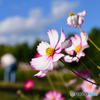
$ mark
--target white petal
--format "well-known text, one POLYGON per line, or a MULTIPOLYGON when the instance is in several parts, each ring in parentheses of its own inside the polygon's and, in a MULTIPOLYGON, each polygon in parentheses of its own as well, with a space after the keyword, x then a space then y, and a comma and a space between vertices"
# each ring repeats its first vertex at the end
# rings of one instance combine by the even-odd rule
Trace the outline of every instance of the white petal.
POLYGON ((72 22, 74 26, 78 24, 78 20, 77 15, 73 15, 75 16, 72 16, 72 22))
POLYGON ((44 56, 37 58, 33 58, 30 63, 31 63, 31 66, 36 70, 43 71, 47 70, 45 71, 52 71, 54 66, 52 61, 52 57, 44 56))
POLYGON ((58 53, 60 54, 56 54, 56 52, 53 56, 53 62, 57 62, 61 57, 64 57, 64 54, 58 53))
POLYGON ((67 25, 68 23, 70 27, 72 24, 72 19, 70 15, 67 19, 67 25))
POLYGON ((83 17, 79 16, 78 23, 80 25, 83 23, 84 19, 83 17))
POLYGON ((50 29, 48 33, 47 31, 49 37, 51 46, 54 48, 56 47, 54 46, 56 46, 58 42, 58 38, 59 38, 57 30, 53 29, 51 31, 50 29))
POLYGON ((87 33, 83 32, 85 33, 82 32, 80 33, 81 37, 82 41, 81 39, 82 43, 82 46, 88 45, 87 40, 88 40, 87 36, 88 37, 87 33))
POLYGON ((39 43, 38 47, 37 45, 37 50, 40 55, 46 55, 45 51, 46 49, 47 48, 51 46, 46 42, 41 41, 43 42, 39 43))
POLYGON ((77 15, 82 16, 84 16, 86 14, 86 10, 84 10, 84 11, 77 14, 77 15))
POLYGON ((76 56, 79 58, 81 58, 83 56, 84 58, 85 54, 84 52, 78 52, 76 56))
POLYGON ((68 55, 64 57, 65 62, 69 62, 69 63, 73 62, 73 58, 68 55))
POLYGON ((48 71, 41 71, 36 74, 33 76, 43 77, 47 75, 48 71))
POLYGON ((55 49, 57 53, 61 52, 62 48, 61 46, 62 42, 64 42, 66 38, 66 36, 63 30, 62 29, 61 27, 61 35, 60 40, 55 49))
POLYGON ((76 38, 77 45, 80 45, 81 43, 81 37, 77 34, 75 34, 75 38, 76 38))

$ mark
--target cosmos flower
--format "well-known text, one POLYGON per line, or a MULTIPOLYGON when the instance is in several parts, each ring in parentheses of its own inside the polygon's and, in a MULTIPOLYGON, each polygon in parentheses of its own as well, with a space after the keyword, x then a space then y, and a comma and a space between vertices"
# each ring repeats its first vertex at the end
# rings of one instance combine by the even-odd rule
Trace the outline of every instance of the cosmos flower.
MULTIPOLYGON (((46 76, 47 73, 53 70, 54 66, 54 63, 58 61, 61 57, 64 57, 64 53, 63 55, 61 52, 63 48, 61 46, 62 42, 64 42, 66 38, 66 37, 62 29, 61 30, 61 37, 59 42, 58 43, 59 36, 57 30, 53 29, 51 31, 50 29, 48 33, 47 31, 50 40, 50 44, 46 43, 48 42, 44 42, 42 41, 37 47, 37 51, 41 56, 42 57, 34 58, 32 59, 30 63, 31 63, 31 65, 34 69, 39 71, 38 73, 33 76, 43 77, 46 76)), ((65 47, 67 47, 71 46, 69 45, 67 46, 65 47)), ((68 41, 70 42, 69 39, 68 41)))
POLYGON ((77 82, 77 79, 71 79, 70 81, 66 83, 66 86, 69 86, 77 82))
POLYGON ((69 13, 69 17, 67 19, 67 26, 69 23, 69 27, 70 26, 74 25, 72 26, 76 28, 78 24, 81 28, 81 26, 84 21, 84 17, 86 13, 86 10, 84 10, 84 11, 77 14, 73 13, 74 12, 69 13))
MULTIPOLYGON (((87 40, 88 40, 85 35, 81 32, 81 34, 80 32, 81 38, 79 35, 75 34, 73 38, 73 36, 70 38, 72 42, 72 46, 68 48, 65 48, 65 51, 68 55, 65 56, 64 59, 66 62, 71 62, 75 61, 78 62, 79 61, 79 57, 80 58, 83 56, 85 56, 85 53, 82 51, 90 46, 88 45, 87 40)), ((85 33, 86 35, 88 34, 86 33, 85 33)))
POLYGON ((34 85, 34 81, 30 79, 29 79, 24 82, 24 86, 23 87, 25 91, 29 91, 28 90, 32 89, 32 88, 34 85))
MULTIPOLYGON (((87 93, 95 92, 96 88, 96 85, 92 84, 93 83, 88 82, 85 80, 84 80, 81 86, 81 87, 84 93, 85 92, 89 92, 87 93)), ((92 79, 88 78, 86 79, 88 80, 95 83, 96 82, 92 79)))
POLYGON ((46 97, 42 99, 45 100, 65 100, 64 97, 63 97, 61 92, 58 92, 55 90, 51 91, 48 91, 45 95, 46 97))

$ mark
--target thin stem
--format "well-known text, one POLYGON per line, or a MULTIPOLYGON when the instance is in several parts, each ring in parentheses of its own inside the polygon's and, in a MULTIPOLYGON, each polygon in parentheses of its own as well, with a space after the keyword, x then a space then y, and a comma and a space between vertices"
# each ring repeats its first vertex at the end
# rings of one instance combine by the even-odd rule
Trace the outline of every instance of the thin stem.
POLYGON ((55 88, 53 83, 49 75, 46 75, 48 80, 50 84, 52 89, 54 90, 55 88))
POLYGON ((80 26, 78 24, 78 27, 83 34, 87 37, 90 42, 94 45, 96 49, 100 52, 100 48, 87 36, 82 30, 80 26))
POLYGON ((80 60, 82 64, 90 73, 94 78, 95 80, 96 78, 95 77, 87 67, 84 63, 80 60))
POLYGON ((95 63, 88 55, 86 55, 89 60, 99 69, 100 69, 100 66, 95 63))
POLYGON ((68 87, 66 87, 65 83, 66 83, 62 75, 58 72, 57 72, 63 84, 68 91, 69 91, 68 87))
POLYGON ((21 92, 20 97, 23 98, 25 100, 31 100, 33 99, 29 98, 22 93, 21 92))
MULTIPOLYGON (((72 72, 84 80, 85 80, 93 84, 100 86, 100 84, 95 83, 90 81, 76 73, 71 67, 67 66, 72 72)), ((61 58, 60 60, 61 62, 66 65, 66 64, 61 58)))

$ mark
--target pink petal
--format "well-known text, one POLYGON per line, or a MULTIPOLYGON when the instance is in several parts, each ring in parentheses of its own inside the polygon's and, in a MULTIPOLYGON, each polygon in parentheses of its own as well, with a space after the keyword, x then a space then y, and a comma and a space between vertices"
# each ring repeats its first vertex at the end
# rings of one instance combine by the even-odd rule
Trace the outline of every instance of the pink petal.
POLYGON ((47 31, 50 41, 51 47, 55 48, 58 42, 58 38, 59 38, 57 30, 53 29, 51 31, 50 29, 48 33, 47 31))
MULTIPOLYGON (((65 41, 66 37, 66 36, 63 30, 62 29, 61 27, 61 35, 59 43, 57 45, 56 49, 61 48, 61 43, 65 41)), ((59 52, 60 52, 60 51, 59 50, 59 52)))
POLYGON ((53 62, 57 62, 61 57, 64 57, 64 54, 58 53, 60 54, 55 53, 53 56, 53 62))
POLYGON ((73 60, 73 58, 68 55, 64 57, 65 62, 67 62, 71 63, 73 60))
POLYGON ((41 71, 36 74, 33 76, 43 77, 47 75, 48 71, 41 71))
POLYGON ((45 51, 46 49, 47 48, 51 46, 46 42, 41 41, 43 42, 39 43, 38 47, 37 45, 37 50, 40 55, 46 55, 45 51))
POLYGON ((52 61, 52 57, 44 56, 37 58, 33 58, 30 63, 31 63, 31 66, 36 70, 43 71, 47 70, 45 71, 52 71, 54 66, 52 61))
POLYGON ((81 16, 85 16, 86 12, 86 10, 84 10, 84 11, 77 14, 77 15, 81 16))

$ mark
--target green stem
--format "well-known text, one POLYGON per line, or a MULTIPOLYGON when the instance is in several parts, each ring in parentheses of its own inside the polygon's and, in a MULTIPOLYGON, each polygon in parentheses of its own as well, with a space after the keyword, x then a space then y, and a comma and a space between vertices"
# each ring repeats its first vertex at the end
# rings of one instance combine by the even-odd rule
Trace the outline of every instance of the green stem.
POLYGON ((96 49, 100 52, 100 48, 87 36, 82 30, 80 26, 78 24, 78 27, 83 34, 87 37, 90 42, 94 45, 96 49))
POLYGON ((23 98, 25 100, 31 100, 33 99, 29 98, 22 93, 21 92, 20 97, 23 98))
POLYGON ((67 66, 65 62, 61 59, 59 60, 64 64, 75 74, 79 77, 82 78, 82 79, 87 81, 98 86, 100 86, 100 84, 95 83, 90 81, 76 73, 71 67, 67 66))
POLYGON ((49 75, 46 75, 48 80, 50 84, 52 89, 55 90, 54 84, 53 83, 49 75))
POLYGON ((90 73, 94 78, 95 80, 96 78, 95 77, 87 67, 84 63, 80 60, 82 64, 90 73))
POLYGON ((100 69, 100 66, 95 63, 88 55, 86 55, 89 60, 99 69, 100 69))
POLYGON ((67 90, 68 91, 69 91, 68 87, 66 87, 65 83, 66 83, 62 75, 58 72, 58 74, 63 84, 67 90))

